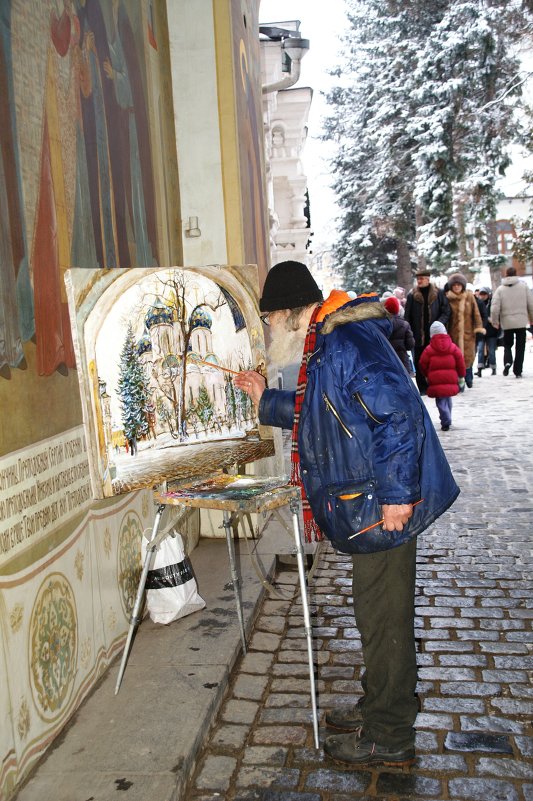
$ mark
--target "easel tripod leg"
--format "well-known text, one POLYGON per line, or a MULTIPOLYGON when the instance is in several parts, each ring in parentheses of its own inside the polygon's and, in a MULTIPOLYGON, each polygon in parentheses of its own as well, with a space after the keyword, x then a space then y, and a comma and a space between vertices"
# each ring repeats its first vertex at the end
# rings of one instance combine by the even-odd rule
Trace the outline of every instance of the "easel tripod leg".
MULTIPOLYGON (((119 690, 128 659, 134 633, 140 621, 139 617, 143 601, 144 591, 153 551, 149 546, 146 553, 143 567, 132 612, 130 618, 130 623, 127 638, 122 657, 116 684, 115 689, 115 695, 117 695, 119 690)), ((156 538, 161 519, 165 506, 161 504, 158 508, 155 518, 150 543, 154 543, 156 538)))
POLYGON ((319 749, 318 722, 313 655, 312 636, 305 571, 304 569, 303 550, 301 542, 298 515, 298 508, 297 501, 290 501, 290 508, 292 515, 299 577, 305 629, 307 644, 309 669, 310 687, 312 710, 314 738, 315 748, 319 749))
POLYGON ((240 583, 236 569, 235 554, 232 525, 231 522, 232 518, 229 512, 223 511, 223 525, 225 530, 230 567, 231 576, 234 592, 243 650, 245 655, 247 652, 242 604, 242 600, 240 590, 240 583))

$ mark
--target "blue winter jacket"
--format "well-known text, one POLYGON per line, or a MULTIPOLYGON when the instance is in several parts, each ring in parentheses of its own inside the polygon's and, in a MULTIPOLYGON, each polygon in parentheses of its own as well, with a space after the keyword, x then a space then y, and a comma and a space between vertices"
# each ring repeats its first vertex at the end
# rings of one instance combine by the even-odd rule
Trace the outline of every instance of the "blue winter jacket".
MULTIPOLYGON (((326 317, 317 327, 316 348, 308 360, 307 383, 298 430, 298 444, 303 484, 316 521, 337 550, 347 553, 367 553, 389 549, 402 544, 422 532, 454 502, 459 492, 434 428, 420 395, 388 341, 392 326, 387 312, 375 298, 361 297, 344 305, 326 317), (375 525, 382 517, 381 504, 409 504, 417 502, 412 516, 402 531, 388 532, 375 525), (365 532, 357 534, 368 526, 374 526, 365 532)), ((261 423, 290 429, 293 425, 295 392, 266 389, 260 401, 259 416, 261 423)))

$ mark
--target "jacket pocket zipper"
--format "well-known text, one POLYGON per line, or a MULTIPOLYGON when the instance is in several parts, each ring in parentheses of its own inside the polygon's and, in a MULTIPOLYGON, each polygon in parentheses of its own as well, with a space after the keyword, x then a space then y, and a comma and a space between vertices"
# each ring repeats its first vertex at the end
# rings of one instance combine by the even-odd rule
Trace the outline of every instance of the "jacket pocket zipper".
POLYGON ((374 416, 365 403, 361 397, 360 392, 355 392, 354 397, 360 404, 369 417, 377 423, 379 424, 383 424, 383 422, 374 416))
POLYGON ((338 412, 331 402, 327 396, 325 392, 323 394, 323 398, 327 409, 332 412, 335 417, 343 430, 348 437, 353 438, 353 434, 348 428, 342 420, 338 412))

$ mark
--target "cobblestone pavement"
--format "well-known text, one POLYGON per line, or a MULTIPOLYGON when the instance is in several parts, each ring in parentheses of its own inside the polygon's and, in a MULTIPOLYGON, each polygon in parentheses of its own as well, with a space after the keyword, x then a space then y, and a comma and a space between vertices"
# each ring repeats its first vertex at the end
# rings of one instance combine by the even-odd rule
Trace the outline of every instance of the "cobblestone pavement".
MULTIPOLYGON (((344 770, 314 749, 306 647, 295 571, 279 574, 277 586, 291 597, 288 601, 265 599, 245 657, 239 663, 185 796, 188 801, 322 801, 431 799, 435 801, 533 801, 531 647, 531 532, 533 516, 533 436, 532 432, 533 354, 528 344, 524 378, 485 375, 454 402, 453 426, 440 437, 462 492, 452 509, 419 538, 416 633, 418 648, 420 712, 417 719, 417 762, 409 771, 380 767, 344 770)), ((328 734, 323 715, 331 705, 351 702, 360 689, 361 645, 351 611, 351 561, 326 545, 310 583, 321 741, 328 734)), ((434 401, 427 400, 428 409, 439 429, 434 401)))

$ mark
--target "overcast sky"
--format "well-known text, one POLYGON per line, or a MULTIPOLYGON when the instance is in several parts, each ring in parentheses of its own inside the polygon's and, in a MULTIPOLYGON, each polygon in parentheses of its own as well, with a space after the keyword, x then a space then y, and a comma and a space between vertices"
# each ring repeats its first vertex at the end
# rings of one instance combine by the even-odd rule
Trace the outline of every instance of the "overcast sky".
POLYGON ((338 212, 334 195, 329 186, 327 159, 332 150, 329 144, 319 141, 322 118, 327 111, 327 106, 321 94, 329 88, 332 80, 327 73, 328 69, 336 66, 340 34, 345 26, 344 0, 327 0, 326 7, 323 0, 261 0, 260 11, 260 23, 268 23, 301 20, 300 30, 302 37, 310 40, 310 49, 301 62, 301 76, 297 86, 310 86, 314 93, 310 112, 308 138, 302 157, 309 184, 312 224, 314 234, 313 249, 317 252, 322 244, 330 244, 335 228, 334 219, 338 212))

